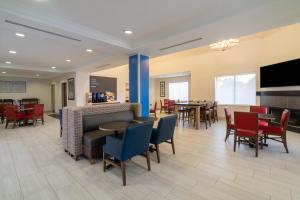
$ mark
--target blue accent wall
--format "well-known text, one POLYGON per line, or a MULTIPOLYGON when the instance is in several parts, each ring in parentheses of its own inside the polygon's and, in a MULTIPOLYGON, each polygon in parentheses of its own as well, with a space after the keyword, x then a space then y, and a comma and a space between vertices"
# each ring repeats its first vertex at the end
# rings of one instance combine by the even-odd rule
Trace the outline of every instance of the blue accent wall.
POLYGON ((150 110, 149 101, 149 58, 148 56, 140 55, 140 95, 140 102, 142 106, 141 113, 142 116, 144 117, 148 117, 149 115, 149 108, 150 110))
POLYGON ((140 115, 143 117, 148 117, 149 115, 149 108, 150 110, 149 101, 149 57, 144 55, 133 55, 129 57, 129 96, 130 102, 136 103, 140 103, 141 105, 141 111, 140 115))

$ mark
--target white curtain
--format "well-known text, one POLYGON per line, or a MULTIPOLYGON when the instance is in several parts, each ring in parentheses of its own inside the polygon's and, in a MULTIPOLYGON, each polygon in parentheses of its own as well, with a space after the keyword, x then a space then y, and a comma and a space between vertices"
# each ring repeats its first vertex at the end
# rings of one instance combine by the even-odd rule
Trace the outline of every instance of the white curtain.
POLYGON ((169 99, 172 100, 188 101, 189 91, 189 86, 188 82, 177 82, 173 83, 169 83, 169 99))

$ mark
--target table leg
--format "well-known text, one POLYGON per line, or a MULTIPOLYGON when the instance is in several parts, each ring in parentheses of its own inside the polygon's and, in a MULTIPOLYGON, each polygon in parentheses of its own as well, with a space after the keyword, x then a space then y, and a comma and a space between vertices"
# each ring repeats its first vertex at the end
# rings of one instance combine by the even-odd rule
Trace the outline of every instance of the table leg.
POLYGON ((196 124, 195 122, 196 126, 195 128, 198 130, 200 125, 200 108, 198 105, 196 108, 195 106, 196 111, 195 116, 196 124))

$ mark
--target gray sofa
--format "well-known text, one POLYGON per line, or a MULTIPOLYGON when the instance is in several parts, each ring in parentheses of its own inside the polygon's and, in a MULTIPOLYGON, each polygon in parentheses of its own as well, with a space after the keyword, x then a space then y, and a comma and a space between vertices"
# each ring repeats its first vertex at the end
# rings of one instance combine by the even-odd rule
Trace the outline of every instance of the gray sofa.
POLYGON ((62 124, 63 128, 62 135, 64 147, 65 151, 69 153, 76 160, 78 160, 79 156, 84 155, 92 161, 95 157, 99 157, 102 151, 101 147, 105 142, 105 136, 110 133, 105 132, 101 132, 98 128, 100 124, 106 123, 114 121, 130 121, 139 116, 140 110, 139 104, 125 103, 121 103, 117 104, 106 104, 94 106, 76 107, 65 107, 63 110, 63 117, 62 124))

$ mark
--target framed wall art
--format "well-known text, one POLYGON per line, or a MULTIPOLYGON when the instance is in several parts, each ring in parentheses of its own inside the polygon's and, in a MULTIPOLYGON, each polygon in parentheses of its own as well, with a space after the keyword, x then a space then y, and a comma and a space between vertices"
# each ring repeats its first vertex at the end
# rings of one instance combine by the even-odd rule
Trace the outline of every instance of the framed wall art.
POLYGON ((74 78, 70 78, 69 80, 68 78, 68 100, 75 100, 75 80, 74 78))
POLYGON ((160 97, 165 97, 165 81, 160 81, 160 97))

